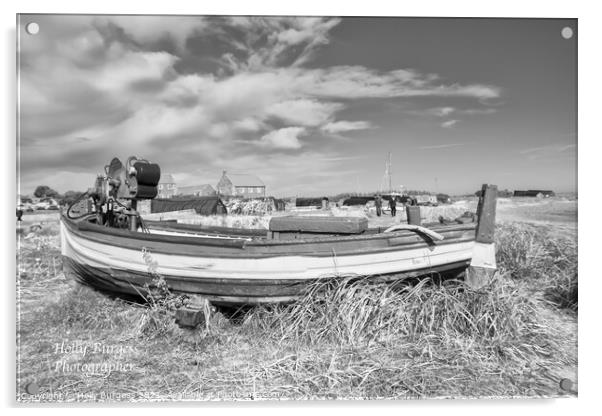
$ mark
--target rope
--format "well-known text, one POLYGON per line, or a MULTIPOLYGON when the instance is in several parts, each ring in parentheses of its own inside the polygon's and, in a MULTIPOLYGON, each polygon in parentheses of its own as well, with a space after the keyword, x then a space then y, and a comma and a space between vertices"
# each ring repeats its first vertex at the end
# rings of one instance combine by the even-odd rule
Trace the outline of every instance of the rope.
POLYGON ((70 219, 75 220, 83 218, 89 216, 97 214, 95 213, 90 213, 88 212, 84 214, 77 216, 72 216, 71 214, 71 210, 75 204, 76 204, 81 201, 84 197, 89 197, 89 195, 88 190, 81 195, 72 203, 68 206, 66 213, 67 217, 70 219))

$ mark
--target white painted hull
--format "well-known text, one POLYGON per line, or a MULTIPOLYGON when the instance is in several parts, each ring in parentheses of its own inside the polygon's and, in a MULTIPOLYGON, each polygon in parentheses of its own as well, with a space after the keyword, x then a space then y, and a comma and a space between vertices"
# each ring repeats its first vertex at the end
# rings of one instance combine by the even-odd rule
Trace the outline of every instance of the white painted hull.
MULTIPOLYGON (((388 274, 438 266, 461 261, 471 261, 474 242, 468 242, 455 245, 440 246, 432 249, 426 248, 372 254, 337 256, 335 252, 331 257, 293 256, 254 259, 250 258, 237 259, 221 258, 198 258, 187 256, 150 253, 157 264, 156 272, 165 275, 175 275, 193 278, 254 279, 265 279, 271 276, 287 279, 315 279, 337 275, 355 274, 360 275, 388 274)), ((77 262, 95 267, 135 271, 143 273, 148 272, 149 265, 145 263, 142 251, 122 248, 94 242, 69 234, 61 224, 62 255, 70 258, 77 262)))
POLYGON ((61 221, 61 252, 75 277, 92 284, 102 275, 102 286, 114 285, 116 291, 129 291, 126 286, 139 287, 151 282, 151 271, 164 276, 172 288, 178 291, 191 292, 197 291, 211 298, 237 303, 290 300, 299 289, 301 283, 342 276, 407 275, 426 274, 469 264, 472 257, 474 240, 439 245, 415 244, 409 246, 389 247, 381 251, 353 252, 338 252, 334 247, 330 253, 303 254, 287 253, 276 255, 249 255, 243 247, 238 256, 207 253, 200 244, 196 255, 194 248, 194 239, 187 245, 188 253, 179 254, 177 248, 164 252, 145 246, 144 240, 132 247, 104 242, 89 237, 85 232, 78 232, 61 221), (232 295, 228 291, 228 287, 237 288, 232 295), (270 291, 271 281, 278 290, 270 291), (143 248, 151 254, 145 259, 143 248), (220 293, 204 293, 214 291, 220 293))

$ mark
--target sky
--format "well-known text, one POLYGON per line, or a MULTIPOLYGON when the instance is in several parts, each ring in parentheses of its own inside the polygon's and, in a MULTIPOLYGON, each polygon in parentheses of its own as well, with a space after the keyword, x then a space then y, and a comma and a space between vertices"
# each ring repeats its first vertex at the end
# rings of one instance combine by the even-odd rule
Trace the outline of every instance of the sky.
POLYGON ((257 174, 266 184, 268 194, 276 196, 317 196, 348 192, 373 192, 384 186, 385 162, 391 152, 393 186, 455 194, 473 193, 484 183, 496 184, 502 189, 551 189, 557 192, 576 192, 577 147, 577 21, 573 19, 467 19, 324 17, 20 15, 19 24, 19 117, 18 158, 20 194, 31 194, 37 185, 47 185, 61 192, 87 189, 115 155, 125 161, 131 154, 160 164, 163 173, 171 173, 179 186, 217 183, 223 171, 257 174), (29 22, 39 23, 39 33, 31 36, 24 29, 29 22), (561 33, 566 26, 574 31, 568 40, 561 33))

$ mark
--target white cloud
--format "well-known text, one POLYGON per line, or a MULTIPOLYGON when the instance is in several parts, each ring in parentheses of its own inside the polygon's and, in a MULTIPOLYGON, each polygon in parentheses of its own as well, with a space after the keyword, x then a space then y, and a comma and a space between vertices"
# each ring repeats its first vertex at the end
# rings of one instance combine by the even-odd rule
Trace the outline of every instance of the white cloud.
POLYGON ((281 119, 292 124, 307 126, 317 126, 327 121, 338 111, 343 108, 343 104, 328 102, 320 102, 316 100, 308 99, 298 99, 296 100, 283 101, 270 105, 267 109, 267 114, 281 119))
POLYGON ((273 131, 265 135, 260 139, 259 144, 262 146, 277 149, 298 149, 303 146, 299 140, 299 136, 306 134, 305 128, 301 127, 288 127, 273 131))
POLYGON ((187 38, 196 33, 201 32, 209 26, 204 18, 199 16, 171 16, 167 18, 159 15, 153 16, 148 15, 142 16, 131 16, 124 15, 120 16, 114 16, 98 17, 95 24, 103 24, 112 23, 120 27, 137 42, 142 44, 151 42, 155 42, 165 37, 169 37, 173 39, 179 48, 184 48, 187 38))
POLYGON ((283 17, 279 18, 267 17, 252 17, 238 16, 227 19, 230 24, 245 31, 245 37, 243 41, 234 41, 237 51, 247 52, 245 57, 236 59, 231 53, 224 56, 224 65, 231 69, 239 68, 254 70, 277 66, 284 63, 288 66, 299 66, 309 61, 319 47, 329 42, 328 32, 334 27, 339 24, 341 20, 337 18, 297 17, 283 17))
POLYGON ((432 74, 422 74, 412 70, 397 70, 386 72, 380 72, 361 66, 335 66, 335 67, 307 70, 293 69, 289 70, 293 76, 291 80, 292 86, 316 97, 361 98, 419 97, 429 96, 450 97, 493 98, 500 96, 500 89, 493 86, 474 84, 465 85, 455 84, 448 85, 437 82, 438 77, 432 74))
POLYGON ((457 124, 458 122, 458 120, 449 120, 442 123, 441 124, 442 127, 445 128, 450 128, 457 124))
POLYGON ((305 41, 327 43, 328 41, 328 33, 332 28, 340 23, 340 19, 307 18, 296 18, 293 22, 294 27, 281 31, 277 36, 278 40, 287 43, 291 45, 295 45, 305 41))
POLYGON ((469 109, 461 110, 460 112, 461 114, 472 115, 480 115, 493 114, 497 112, 497 109, 493 108, 486 108, 484 109, 469 109))
POLYGON ((329 123, 321 127, 321 129, 326 132, 331 134, 335 134, 345 132, 356 130, 360 130, 372 128, 371 123, 366 121, 343 121, 338 121, 329 123))
POLYGON ((453 107, 437 107, 439 108, 435 108, 427 110, 427 113, 432 114, 436 116, 443 117, 447 116, 457 110, 453 107))
POLYGON ((576 149, 576 144, 556 143, 553 144, 537 147, 523 149, 518 152, 521 154, 526 155, 529 159, 533 160, 542 158, 547 157, 554 157, 566 155, 573 155, 576 149))
MULTIPOLYGON (((95 70, 93 84, 98 88, 108 91, 114 91, 119 92, 130 87, 133 83, 141 81, 161 81, 165 75, 167 70, 171 69, 178 58, 165 52, 144 52, 122 51, 120 54, 95 70)), ((81 75, 90 75, 89 71, 81 75)))
POLYGON ((238 120, 233 123, 234 128, 239 130, 252 132, 256 132, 264 128, 264 123, 252 117, 248 117, 241 120, 238 120))
POLYGON ((495 108, 491 108, 461 109, 449 106, 439 107, 431 108, 424 110, 417 110, 407 111, 411 114, 430 116, 442 117, 446 117, 452 114, 459 115, 481 115, 492 114, 497 111, 495 108))
POLYGON ((456 147, 467 145, 470 143, 450 143, 448 144, 434 145, 424 146, 420 146, 419 149, 425 150, 442 149, 456 147))

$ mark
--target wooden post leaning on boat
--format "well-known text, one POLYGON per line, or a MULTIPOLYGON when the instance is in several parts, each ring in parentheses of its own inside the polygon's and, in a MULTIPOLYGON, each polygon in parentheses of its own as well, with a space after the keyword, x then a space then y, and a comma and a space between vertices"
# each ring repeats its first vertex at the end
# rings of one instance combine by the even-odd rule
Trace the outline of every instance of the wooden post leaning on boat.
POLYGON ((494 276, 496 269, 495 248, 494 239, 497 192, 497 186, 484 184, 482 188, 477 209, 477 224, 475 241, 471 263, 466 272, 465 283, 470 287, 474 289, 478 289, 488 284, 494 276))

